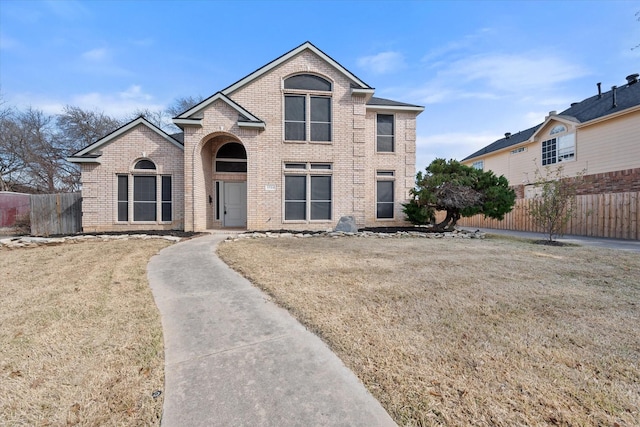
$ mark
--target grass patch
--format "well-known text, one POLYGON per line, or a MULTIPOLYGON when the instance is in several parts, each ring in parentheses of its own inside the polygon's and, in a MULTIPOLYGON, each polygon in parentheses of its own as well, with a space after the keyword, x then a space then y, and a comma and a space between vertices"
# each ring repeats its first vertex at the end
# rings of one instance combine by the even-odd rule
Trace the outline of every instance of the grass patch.
POLYGON ((150 257, 169 244, 166 240, 118 240, 64 244, 59 246, 12 250, 0 249, 0 396, 0 418, 5 425, 159 425, 163 401, 162 396, 153 399, 152 392, 163 389, 164 381, 163 339, 160 319, 146 277, 146 266, 150 257))
POLYGON ((581 247, 551 247, 513 239, 374 239, 372 238, 247 239, 219 245, 218 253, 230 266, 242 273, 326 341, 379 400, 398 424, 411 426, 438 425, 636 425, 640 415, 640 260, 639 254, 581 247))

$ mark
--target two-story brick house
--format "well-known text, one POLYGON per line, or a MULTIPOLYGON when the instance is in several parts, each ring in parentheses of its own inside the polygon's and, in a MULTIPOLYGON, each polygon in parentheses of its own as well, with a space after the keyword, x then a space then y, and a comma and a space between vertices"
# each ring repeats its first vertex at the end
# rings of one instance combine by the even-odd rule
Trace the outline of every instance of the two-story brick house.
POLYGON ((340 217, 352 214, 359 226, 406 225, 401 204, 407 200, 415 179, 416 119, 424 107, 373 97, 375 90, 310 43, 306 42, 210 97, 172 120, 184 132, 174 135, 168 135, 141 117, 74 154, 67 160, 80 164, 82 173, 83 231, 154 229, 183 229, 188 231, 230 227, 255 230, 276 229, 325 229, 333 227, 340 217))

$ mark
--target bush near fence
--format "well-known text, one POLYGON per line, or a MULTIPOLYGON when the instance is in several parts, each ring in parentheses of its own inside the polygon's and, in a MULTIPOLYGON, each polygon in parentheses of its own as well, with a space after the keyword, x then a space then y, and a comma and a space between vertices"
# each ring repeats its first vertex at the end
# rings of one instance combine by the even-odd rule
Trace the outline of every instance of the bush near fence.
MULTIPOLYGON (((575 235, 636 240, 640 240, 640 192, 623 192, 619 193, 593 194, 576 196, 576 209, 575 214, 567 225, 564 233, 568 235, 575 235)), ((459 219, 458 226, 537 232, 545 232, 540 227, 536 226, 528 212, 528 208, 531 203, 535 203, 535 199, 518 199, 512 211, 501 221, 490 219, 486 219, 481 215, 459 219)), ((444 212, 439 212, 437 219, 444 218, 444 212)))

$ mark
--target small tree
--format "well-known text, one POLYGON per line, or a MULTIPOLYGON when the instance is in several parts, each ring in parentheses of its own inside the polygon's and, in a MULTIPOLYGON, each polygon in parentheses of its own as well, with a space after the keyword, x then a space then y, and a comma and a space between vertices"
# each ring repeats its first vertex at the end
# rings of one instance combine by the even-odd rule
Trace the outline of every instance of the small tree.
POLYGON ((415 224, 433 222, 435 210, 446 210, 446 216, 443 221, 435 225, 435 229, 448 230, 453 229, 460 218, 480 214, 490 218, 501 220, 505 214, 511 211, 515 202, 515 192, 509 188, 508 182, 504 176, 497 177, 490 171, 484 171, 466 166, 454 160, 436 159, 425 169, 425 173, 419 172, 416 177, 416 187, 411 191, 414 198, 410 203, 404 205, 404 211, 410 221, 415 224))
POLYGON ((580 178, 585 174, 581 172, 573 178, 566 177, 563 173, 564 169, 563 164, 553 169, 548 166, 544 168, 544 173, 536 166, 534 187, 537 194, 531 202, 528 208, 528 213, 532 218, 535 224, 542 228, 547 237, 547 242, 552 242, 554 238, 563 235, 567 224, 574 215, 576 208, 576 196, 580 178))

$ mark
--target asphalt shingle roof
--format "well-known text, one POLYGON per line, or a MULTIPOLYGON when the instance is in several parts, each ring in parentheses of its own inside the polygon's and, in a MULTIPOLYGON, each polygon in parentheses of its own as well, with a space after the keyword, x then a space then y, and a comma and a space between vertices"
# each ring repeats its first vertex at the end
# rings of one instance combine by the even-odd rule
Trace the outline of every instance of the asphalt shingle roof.
MULTIPOLYGON (((606 92, 603 92, 601 96, 595 95, 580 102, 575 103, 569 108, 558 114, 559 116, 582 123, 622 111, 640 105, 640 82, 632 84, 627 84, 620 87, 616 88, 616 104, 614 107, 613 98, 613 89, 606 92)), ((528 140, 543 123, 541 123, 533 127, 512 135, 508 138, 505 137, 494 142, 463 159, 463 161, 506 148, 528 140)))
POLYGON ((375 97, 371 97, 369 101, 368 100, 367 105, 384 106, 393 106, 414 107, 421 107, 416 105, 404 103, 396 101, 383 98, 375 97))

